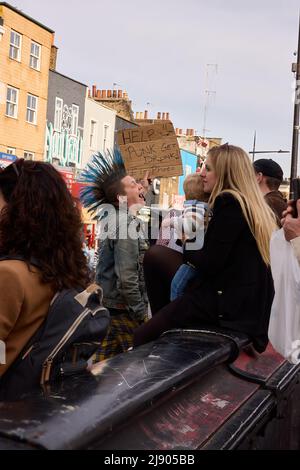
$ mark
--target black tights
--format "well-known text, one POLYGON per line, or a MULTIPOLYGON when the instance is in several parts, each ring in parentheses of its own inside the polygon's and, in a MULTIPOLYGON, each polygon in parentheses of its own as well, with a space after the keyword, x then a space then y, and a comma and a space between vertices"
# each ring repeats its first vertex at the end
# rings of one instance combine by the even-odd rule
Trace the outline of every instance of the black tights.
POLYGON ((163 332, 180 326, 174 320, 174 309, 180 308, 181 298, 170 303, 170 292, 171 282, 178 269, 183 263, 183 258, 181 253, 162 246, 153 246, 147 252, 144 259, 144 271, 147 291, 153 317, 150 321, 139 327, 134 333, 134 346, 144 344, 155 339, 160 336, 163 332))
POLYGON ((170 290, 171 282, 177 270, 183 263, 183 259, 182 254, 162 246, 153 246, 145 255, 144 267, 146 283, 149 298, 153 316, 151 320, 137 328, 134 332, 134 346, 138 346, 147 343, 156 339, 164 332, 172 329, 212 327, 219 327, 219 322, 215 313, 208 311, 202 298, 197 295, 197 290, 188 288, 183 296, 178 298, 174 301, 170 303, 170 290))
POLYGON ((144 272, 147 291, 152 313, 154 315, 170 302, 170 293, 171 283, 174 276, 179 268, 183 263, 183 257, 181 253, 163 246, 153 246, 146 253, 144 259, 144 272))

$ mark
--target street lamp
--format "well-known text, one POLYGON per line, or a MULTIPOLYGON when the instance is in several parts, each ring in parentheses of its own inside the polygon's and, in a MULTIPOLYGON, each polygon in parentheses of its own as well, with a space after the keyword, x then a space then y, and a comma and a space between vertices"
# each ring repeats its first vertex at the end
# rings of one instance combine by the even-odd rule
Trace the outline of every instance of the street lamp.
POLYGON ((252 151, 248 153, 253 156, 252 162, 253 161, 254 163, 255 155, 258 154, 290 154, 290 151, 285 151, 281 150, 275 151, 270 151, 264 150, 266 151, 252 151))
POLYGON ((255 159, 255 155, 260 154, 288 154, 291 152, 289 151, 284 151, 280 149, 281 150, 276 151, 272 150, 270 151, 266 150, 262 151, 256 151, 256 142, 257 134, 255 130, 254 137, 253 146, 253 150, 248 153, 251 155, 252 155, 252 161, 253 163, 255 159))

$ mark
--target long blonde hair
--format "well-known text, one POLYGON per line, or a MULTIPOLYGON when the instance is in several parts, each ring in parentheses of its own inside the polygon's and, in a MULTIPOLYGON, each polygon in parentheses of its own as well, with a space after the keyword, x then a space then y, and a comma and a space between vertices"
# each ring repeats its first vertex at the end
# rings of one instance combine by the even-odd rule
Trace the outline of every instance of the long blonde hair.
POLYGON ((266 265, 270 265, 270 241, 272 233, 277 227, 275 215, 265 201, 257 183, 254 170, 251 164, 249 156, 242 148, 226 144, 219 147, 215 147, 210 150, 208 154, 211 158, 212 166, 217 178, 216 184, 211 194, 209 201, 210 206, 213 208, 217 196, 223 193, 229 193, 233 195, 240 204, 243 214, 256 241, 260 253, 266 265))

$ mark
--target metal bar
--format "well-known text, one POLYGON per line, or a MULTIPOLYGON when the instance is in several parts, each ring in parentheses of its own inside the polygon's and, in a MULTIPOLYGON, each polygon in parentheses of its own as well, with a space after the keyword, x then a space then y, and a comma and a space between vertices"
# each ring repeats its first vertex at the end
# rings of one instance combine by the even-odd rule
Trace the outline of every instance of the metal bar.
POLYGON ((256 151, 256 132, 255 130, 253 145, 253 149, 252 156, 253 154, 252 162, 254 162, 256 151))
POLYGON ((248 153, 252 155, 253 153, 256 154, 289 154, 292 152, 288 151, 284 151, 278 150, 280 151, 260 151, 250 152, 248 153))
MULTIPOLYGON (((292 145, 291 173, 291 185, 293 179, 297 177, 298 158, 298 152, 299 130, 299 116, 300 98, 298 94, 300 87, 300 15, 299 17, 299 30, 298 41, 297 60, 295 76, 296 76, 295 98, 294 109, 293 136, 292 145)), ((292 186, 290 186, 290 191, 292 191, 292 186)))

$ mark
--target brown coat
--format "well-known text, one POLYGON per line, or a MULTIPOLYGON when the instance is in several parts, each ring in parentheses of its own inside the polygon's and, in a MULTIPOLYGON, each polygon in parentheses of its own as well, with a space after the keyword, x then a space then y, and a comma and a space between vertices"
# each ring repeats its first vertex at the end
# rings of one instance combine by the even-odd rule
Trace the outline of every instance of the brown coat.
POLYGON ((270 208, 272 209, 276 217, 278 226, 281 228, 282 213, 287 209, 287 203, 283 196, 281 192, 277 191, 273 191, 265 195, 265 199, 270 208))
POLYGON ((31 267, 32 273, 24 262, 20 261, 8 260, 10 261, 0 261, 0 340, 4 342, 6 346, 6 365, 0 365, 0 378, 15 360, 31 338, 41 325, 46 317, 54 292, 50 285, 41 283, 40 274, 36 268, 31 267))

